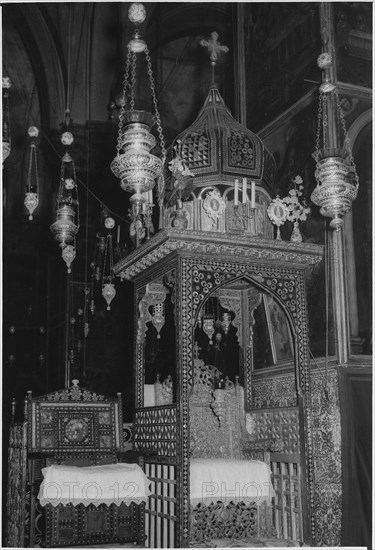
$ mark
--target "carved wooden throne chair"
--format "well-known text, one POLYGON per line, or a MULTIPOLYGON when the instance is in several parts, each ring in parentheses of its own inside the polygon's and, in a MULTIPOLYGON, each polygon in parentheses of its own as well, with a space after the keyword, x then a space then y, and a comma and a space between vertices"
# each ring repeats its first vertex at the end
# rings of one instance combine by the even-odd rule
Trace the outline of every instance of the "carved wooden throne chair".
MULTIPOLYGON (((18 508, 20 518, 24 517, 24 546, 68 546, 134 542, 144 547, 144 503, 149 493, 147 480, 142 470, 123 450, 121 394, 116 399, 81 389, 75 379, 71 388, 34 398, 30 391, 25 401, 25 420, 22 426, 26 450, 25 475, 18 475, 18 483, 24 483, 24 510, 21 502, 18 508), (133 486, 128 486, 127 481, 139 480, 137 495, 133 486), (66 490, 73 491, 66 499, 66 490), (127 484, 125 497, 121 492, 127 484), (78 487, 78 497, 73 493, 78 487)), ((22 494, 22 488, 14 488, 11 481, 8 496, 14 493, 22 494)), ((7 535, 11 546, 17 546, 11 536, 7 535)), ((12 531, 11 517, 7 527, 12 531)))

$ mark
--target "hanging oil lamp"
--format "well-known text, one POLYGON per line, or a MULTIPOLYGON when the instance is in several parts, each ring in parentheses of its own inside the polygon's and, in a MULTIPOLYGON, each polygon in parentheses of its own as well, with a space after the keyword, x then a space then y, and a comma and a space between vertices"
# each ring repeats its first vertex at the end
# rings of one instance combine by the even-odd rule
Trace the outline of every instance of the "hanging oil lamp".
POLYGON ((352 202, 357 197, 359 181, 355 166, 349 137, 345 126, 345 122, 337 87, 332 81, 331 75, 332 57, 329 53, 325 52, 318 57, 318 65, 323 71, 323 81, 319 89, 319 103, 317 124, 316 147, 313 156, 316 162, 315 177, 317 181, 317 186, 311 194, 311 199, 320 209, 320 213, 324 216, 331 218, 330 227, 340 230, 343 224, 343 216, 351 210, 352 202), (337 131, 340 126, 344 142, 342 148, 338 142, 337 131))
POLYGON ((30 138, 29 163, 27 177, 27 190, 25 195, 24 204, 29 213, 29 221, 33 220, 33 214, 39 203, 38 190, 39 181, 38 180, 37 151, 37 139, 39 135, 38 127, 32 126, 28 130, 28 134, 30 138))
POLYGON ((226 312, 223 312, 222 317, 222 326, 224 330, 224 332, 227 336, 230 327, 231 325, 232 318, 230 313, 226 312))
POLYGON ((215 319, 213 315, 209 314, 205 314, 203 317, 203 330, 207 335, 209 339, 209 344, 212 345, 212 337, 215 331, 215 319))
POLYGON ((164 304, 162 303, 158 303, 153 306, 153 308, 152 323, 155 328, 157 332, 157 339, 161 339, 160 332, 165 323, 164 304))
POLYGON ((106 240, 103 269, 102 292, 104 298, 107 303, 107 310, 111 309, 110 305, 116 294, 115 287, 113 283, 113 258, 112 237, 111 230, 115 227, 115 222, 113 218, 107 217, 104 222, 105 226, 108 231, 106 240), (106 275, 106 269, 108 263, 108 272, 106 275))
POLYGON ((71 263, 74 261, 76 253, 76 237, 79 227, 79 220, 75 221, 76 216, 79 217, 79 206, 76 175, 74 162, 70 154, 69 149, 74 140, 73 135, 69 132, 64 132, 61 138, 61 142, 65 147, 65 151, 62 159, 60 175, 59 193, 57 203, 56 220, 50 227, 52 233, 62 249, 62 258, 66 263, 69 274, 71 271, 71 263))
MULTIPOLYGON (((145 42, 141 38, 137 27, 133 37, 127 45, 128 49, 119 118, 117 145, 117 154, 111 165, 111 170, 120 180, 121 188, 133 194, 130 199, 131 206, 130 215, 136 248, 148 233, 149 212, 153 208, 152 200, 147 202, 146 218, 142 215, 145 211, 143 207, 147 195, 154 187, 158 179, 158 203, 162 210, 164 195, 163 165, 166 155, 163 133, 158 109, 149 51, 145 42), (154 107, 155 115, 145 111, 135 109, 135 92, 137 68, 137 54, 145 54, 151 94, 154 107), (162 159, 151 153, 157 143, 157 139, 151 134, 151 128, 156 123, 162 159)), ((146 14, 144 6, 139 3, 133 3, 130 7, 128 13, 129 20, 137 26, 145 20, 146 14)))

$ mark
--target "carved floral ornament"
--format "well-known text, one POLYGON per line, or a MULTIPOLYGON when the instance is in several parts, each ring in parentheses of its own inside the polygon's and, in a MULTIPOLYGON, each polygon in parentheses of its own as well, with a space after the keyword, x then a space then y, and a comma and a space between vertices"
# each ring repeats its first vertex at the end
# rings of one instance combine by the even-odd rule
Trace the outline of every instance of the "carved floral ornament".
POLYGON ((167 290, 162 283, 151 283, 146 286, 146 291, 142 298, 139 302, 138 307, 139 312, 138 321, 137 342, 142 343, 144 342, 147 330, 147 323, 151 321, 157 332, 158 338, 160 338, 160 332, 165 323, 164 308, 164 304, 168 290, 167 290), (152 316, 149 310, 150 306, 153 306, 153 313, 152 316))

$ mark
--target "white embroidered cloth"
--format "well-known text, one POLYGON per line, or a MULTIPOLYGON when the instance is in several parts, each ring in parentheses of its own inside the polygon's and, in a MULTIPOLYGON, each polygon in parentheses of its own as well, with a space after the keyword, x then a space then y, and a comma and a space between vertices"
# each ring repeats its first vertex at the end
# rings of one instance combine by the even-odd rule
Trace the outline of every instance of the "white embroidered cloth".
POLYGON ((252 460, 210 459, 191 459, 190 464, 190 501, 193 506, 201 502, 207 505, 213 502, 220 501, 226 503, 243 501, 246 505, 253 501, 260 505, 264 500, 269 501, 275 495, 271 481, 271 471, 268 465, 262 461, 252 460))
POLYGON ((133 464, 118 463, 114 464, 85 467, 62 465, 53 465, 42 469, 44 478, 41 484, 38 496, 42 507, 49 503, 54 506, 71 503, 75 505, 82 503, 86 506, 90 504, 97 506, 103 503, 109 505, 113 503, 119 506, 123 501, 127 506, 132 502, 139 503, 147 501, 147 497, 151 494, 149 489, 150 481, 138 465, 133 464))

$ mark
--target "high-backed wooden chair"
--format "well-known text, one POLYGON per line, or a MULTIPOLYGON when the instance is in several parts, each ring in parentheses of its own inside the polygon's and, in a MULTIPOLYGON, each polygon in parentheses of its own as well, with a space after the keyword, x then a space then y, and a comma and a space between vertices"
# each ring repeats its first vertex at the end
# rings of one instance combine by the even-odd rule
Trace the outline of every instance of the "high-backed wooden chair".
POLYGON ((67 546, 135 542, 144 547, 144 503, 136 504, 134 502, 82 504, 59 504, 55 506, 49 503, 41 507, 38 494, 43 477, 42 469, 52 465, 83 466, 97 466, 135 461, 123 451, 123 432, 121 395, 111 398, 79 388, 78 381, 74 380, 71 388, 35 397, 29 391, 25 404, 25 413, 26 419, 23 424, 26 446, 26 475, 18 477, 25 480, 25 508, 24 517, 27 524, 24 533, 25 546, 67 546))

